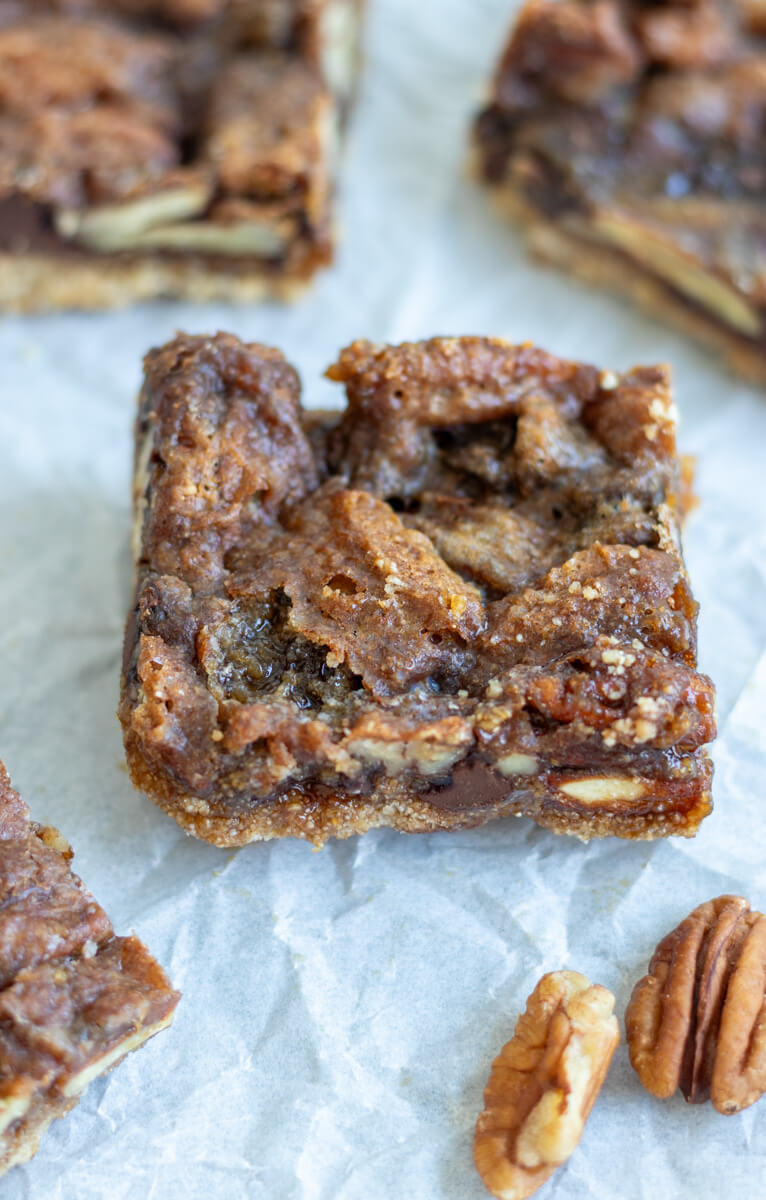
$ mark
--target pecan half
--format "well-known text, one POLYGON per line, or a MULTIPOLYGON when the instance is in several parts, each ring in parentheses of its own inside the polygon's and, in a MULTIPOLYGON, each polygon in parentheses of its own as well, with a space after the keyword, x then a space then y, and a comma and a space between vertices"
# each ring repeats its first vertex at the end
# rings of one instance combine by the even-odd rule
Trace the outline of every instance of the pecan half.
POLYGON ((484 1095, 485 1107, 477 1122, 474 1143, 474 1162, 485 1186, 499 1200, 523 1200, 539 1188, 559 1165, 567 1160, 578 1144, 586 1120, 605 1077, 620 1036, 612 993, 576 972, 562 971, 544 975, 529 998, 526 1009, 517 1022, 514 1035, 495 1059, 484 1095))
POLYGON ((750 910, 749 902, 740 897, 724 895, 700 905, 660 942, 650 962, 648 974, 635 985, 626 1013, 626 1029, 631 1063, 646 1089, 664 1099, 680 1088, 687 1101, 700 1104, 709 1098, 720 1113, 733 1114, 755 1102, 766 1090, 766 916, 750 910))

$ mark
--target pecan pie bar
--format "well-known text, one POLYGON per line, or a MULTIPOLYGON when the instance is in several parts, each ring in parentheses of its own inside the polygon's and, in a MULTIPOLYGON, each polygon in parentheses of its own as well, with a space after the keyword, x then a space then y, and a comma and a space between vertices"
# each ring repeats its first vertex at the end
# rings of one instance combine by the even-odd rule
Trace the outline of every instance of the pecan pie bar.
POLYGON ((31 822, 29 812, 0 763, 0 1173, 31 1158, 51 1121, 72 1109, 89 1083, 170 1023, 179 997, 171 988, 164 973, 136 937, 115 937, 107 915, 70 869, 71 849, 57 830, 31 822))
POLYGON ((696 669, 696 612, 679 546, 680 475, 667 370, 641 366, 621 376, 492 338, 439 339, 393 347, 356 342, 342 353, 328 376, 346 385, 348 408, 335 422, 303 417, 297 374, 278 351, 220 334, 212 338, 182 336, 148 355, 137 421, 136 496, 137 591, 126 634, 121 714, 131 778, 189 831, 221 846, 290 834, 321 842, 384 825, 412 832, 477 825, 504 814, 523 814, 561 833, 645 837, 693 833, 710 808, 710 764, 702 748, 714 735, 712 685, 696 669))
POLYGON ((160 295, 243 300, 295 294, 332 255, 332 182, 339 121, 352 92, 362 0, 0 0, 0 307, 13 311, 66 307, 97 308, 160 295))
POLYGON ((766 381, 766 6, 762 0, 677 0, 666 4, 643 0, 527 0, 494 76, 491 99, 476 121, 475 140, 480 174, 526 231, 533 251, 590 282, 612 287, 723 352, 731 367, 755 381, 766 381))

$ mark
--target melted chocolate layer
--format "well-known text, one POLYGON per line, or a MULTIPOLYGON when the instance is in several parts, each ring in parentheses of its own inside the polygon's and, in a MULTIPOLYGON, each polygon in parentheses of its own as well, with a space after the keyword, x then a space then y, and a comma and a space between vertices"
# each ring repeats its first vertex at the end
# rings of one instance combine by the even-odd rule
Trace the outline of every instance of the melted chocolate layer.
POLYGON ((0 252, 15 254, 39 253, 49 255, 71 256, 81 253, 75 246, 60 237, 54 229, 50 212, 45 206, 38 204, 19 193, 0 198, 0 252))
POLYGON ((486 765, 478 761, 458 765, 454 770, 449 784, 422 794, 422 798, 435 807, 447 811, 465 811, 496 806, 508 798, 514 790, 513 785, 486 765))

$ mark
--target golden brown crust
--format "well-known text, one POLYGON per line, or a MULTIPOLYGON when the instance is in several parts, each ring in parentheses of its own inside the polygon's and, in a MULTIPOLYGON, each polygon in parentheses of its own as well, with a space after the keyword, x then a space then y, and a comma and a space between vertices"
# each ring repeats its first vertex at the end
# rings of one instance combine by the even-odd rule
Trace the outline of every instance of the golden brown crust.
POLYGON ((137 427, 136 487, 138 588, 126 636, 121 717, 132 778, 190 830, 220 845, 291 834, 319 842, 383 824, 410 831, 475 825, 514 812, 580 837, 691 835, 710 807, 710 766, 701 748, 714 732, 711 687, 696 671, 695 612, 677 542, 681 488, 667 371, 641 367, 620 376, 495 339, 438 339, 394 348, 354 343, 329 373, 347 384, 349 408, 326 429, 303 434, 296 375, 278 352, 222 334, 212 338, 182 336, 149 356, 137 427))
MULTIPOLYGON (((488 807, 477 786, 475 808, 462 796, 462 806, 451 809, 437 806, 413 794, 411 788, 387 780, 371 798, 319 787, 290 788, 268 805, 246 806, 229 816, 217 810, 217 806, 184 789, 147 762, 145 746, 131 730, 125 736, 126 756, 132 782, 177 821, 188 833, 222 848, 287 837, 297 837, 322 847, 329 839, 355 836, 376 828, 391 828, 403 833, 439 832, 480 827, 490 821, 511 816, 531 818, 537 824, 557 834, 576 837, 582 841, 611 836, 647 840, 679 835, 692 836, 712 808, 711 785, 712 770, 708 768, 705 779, 695 781, 694 795, 686 808, 680 808, 677 796, 671 796, 665 812, 615 812, 615 806, 601 810, 567 801, 557 804, 545 779, 526 781, 509 795, 501 795, 488 807)), ((656 788, 656 781, 647 779, 647 788, 656 788)))
POLYGON ((115 259, 88 259, 67 262, 65 271, 56 257, 7 255, 0 254, 0 308, 7 312, 21 313, 74 308, 86 310, 121 307, 136 302, 159 298, 177 298, 199 303, 217 300, 246 304, 268 299, 292 302, 304 294, 311 277, 301 273, 292 277, 277 275, 268 270, 234 270, 211 266, 195 261, 172 261, 155 258, 128 263, 115 259))

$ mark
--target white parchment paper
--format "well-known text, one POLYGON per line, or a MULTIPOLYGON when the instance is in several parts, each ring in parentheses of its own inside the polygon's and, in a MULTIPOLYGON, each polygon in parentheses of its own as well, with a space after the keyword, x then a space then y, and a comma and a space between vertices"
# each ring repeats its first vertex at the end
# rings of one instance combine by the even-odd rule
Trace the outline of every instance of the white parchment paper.
MULTIPOLYGON (((76 848, 76 867, 122 931, 136 930, 185 992, 173 1028, 92 1087, 75 1113, 53 1126, 35 1160, 0 1181, 0 1200, 161 1200, 245 1197, 296 1200, 477 1200, 485 1194, 471 1163, 471 1140, 489 1067, 541 972, 562 967, 577 968, 616 991, 620 1016, 657 940, 696 904, 723 892, 742 892, 759 908, 766 906, 766 735, 766 397, 733 381, 682 338, 612 300, 529 263, 514 232, 490 213, 485 198, 463 175, 464 132, 510 18, 509 0, 371 0, 366 73, 346 157, 341 260, 307 299, 292 309, 156 305, 105 315, 0 320, 0 753, 37 818, 58 824, 76 848), (701 608, 700 661, 718 684, 720 733, 716 748, 715 810, 695 841, 581 843, 556 837, 524 820, 506 820, 472 832, 413 837, 382 831, 315 851, 300 842, 254 845, 231 854, 194 841, 130 787, 115 714, 122 629, 131 583, 128 545, 131 427, 142 353, 177 330, 224 329, 278 345, 300 367, 309 405, 337 399, 320 374, 341 345, 358 336, 393 341, 435 334, 487 333, 537 341, 554 351, 616 368, 667 359, 674 367, 684 450, 698 455, 699 508, 686 529, 686 555, 701 608)), ((648 1097, 633 1074, 622 1045, 577 1152, 542 1193, 562 1200, 757 1197, 766 1195, 766 1100, 736 1117, 648 1097)))

